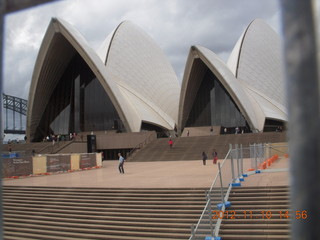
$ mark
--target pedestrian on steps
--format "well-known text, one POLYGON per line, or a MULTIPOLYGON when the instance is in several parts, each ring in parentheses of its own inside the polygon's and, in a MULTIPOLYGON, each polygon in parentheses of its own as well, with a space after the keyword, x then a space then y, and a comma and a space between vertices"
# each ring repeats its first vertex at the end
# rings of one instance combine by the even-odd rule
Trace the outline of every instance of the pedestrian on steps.
POLYGON ((216 164, 218 159, 218 154, 214 148, 213 150, 213 154, 212 152, 213 158, 213 164, 216 164))

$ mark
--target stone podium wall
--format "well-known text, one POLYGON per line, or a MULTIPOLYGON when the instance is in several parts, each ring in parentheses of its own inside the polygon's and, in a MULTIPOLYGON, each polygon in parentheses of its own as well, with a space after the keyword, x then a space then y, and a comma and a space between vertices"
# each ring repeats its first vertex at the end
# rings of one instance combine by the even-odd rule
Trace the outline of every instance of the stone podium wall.
POLYGON ((33 157, 29 156, 22 157, 16 158, 3 158, 3 178, 10 178, 24 176, 28 176, 46 174, 61 172, 67 172, 79 170, 84 170, 96 167, 102 167, 102 162, 101 153, 88 153, 84 154, 65 154, 43 155, 38 155, 33 157))

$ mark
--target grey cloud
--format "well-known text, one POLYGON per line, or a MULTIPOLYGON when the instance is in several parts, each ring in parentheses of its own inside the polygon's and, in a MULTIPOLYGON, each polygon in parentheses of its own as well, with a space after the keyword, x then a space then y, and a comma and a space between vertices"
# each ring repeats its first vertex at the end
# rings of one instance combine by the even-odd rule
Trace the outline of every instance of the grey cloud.
POLYGON ((10 15, 6 18, 6 39, 4 79, 5 93, 27 98, 28 90, 36 57, 46 29, 52 17, 59 17, 69 22, 82 33, 89 43, 94 49, 98 48, 108 34, 123 20, 130 20, 140 27, 152 37, 163 50, 168 57, 176 72, 180 81, 181 81, 187 56, 191 45, 201 45, 210 49, 226 60, 236 42, 247 25, 255 18, 261 18, 270 24, 277 24, 274 20, 279 11, 276 0, 263 1, 249 0, 231 0, 227 1, 221 0, 165 0, 161 1, 155 0, 144 1, 140 0, 120 0, 116 1, 86 0, 61 1, 10 15), (15 37, 23 36, 27 42, 15 38, 15 37))

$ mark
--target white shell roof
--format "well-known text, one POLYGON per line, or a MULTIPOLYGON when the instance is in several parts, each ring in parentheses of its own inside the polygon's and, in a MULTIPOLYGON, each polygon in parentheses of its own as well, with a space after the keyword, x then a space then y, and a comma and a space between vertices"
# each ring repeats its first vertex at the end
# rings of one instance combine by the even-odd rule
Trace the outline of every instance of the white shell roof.
POLYGON ((237 78, 247 88, 251 88, 248 92, 262 108, 267 118, 278 120, 287 121, 287 114, 285 106, 286 104, 283 69, 283 65, 281 59, 281 46, 279 36, 273 29, 260 19, 256 19, 249 24, 249 25, 238 41, 230 56, 227 64, 237 78))
POLYGON ((270 119, 282 121, 287 121, 287 114, 285 106, 285 96, 283 76, 282 71, 280 41, 278 35, 266 24, 260 20, 254 20, 248 27, 236 44, 226 65, 218 56, 208 49, 200 46, 193 46, 190 51, 187 62, 181 89, 179 112, 179 127, 183 128, 190 109, 186 109, 188 104, 192 104, 186 97, 187 93, 194 85, 191 81, 197 81, 197 78, 190 79, 191 70, 193 66, 195 59, 200 59, 214 74, 224 86, 235 102, 253 131, 263 131, 264 124, 266 119, 270 119))
POLYGON ((129 21, 125 21, 120 24, 113 33, 108 36, 98 53, 101 59, 106 65, 108 78, 116 82, 123 91, 123 96, 132 104, 133 101, 139 101, 132 106, 140 116, 142 121, 153 122, 157 118, 160 126, 164 126, 169 129, 173 129, 177 120, 178 105, 180 89, 179 83, 175 73, 171 65, 163 52, 151 38, 138 27, 129 21), (134 96, 135 100, 132 99, 134 96))
POLYGON ((127 130, 135 132, 140 130, 142 121, 150 123, 170 130, 174 128, 177 120, 178 104, 180 87, 175 74, 170 64, 160 49, 151 38, 130 22, 125 22, 119 25, 107 38, 101 48, 99 54, 90 47, 82 35, 72 26, 63 20, 54 18, 50 23, 44 38, 36 61, 29 93, 29 103, 27 117, 27 136, 32 138, 51 95, 56 85, 74 53, 78 52, 96 76, 109 96, 127 130))
POLYGON ((184 127, 185 119, 183 119, 189 115, 185 111, 186 105, 191 105, 192 103, 187 101, 190 99, 186 99, 187 92, 191 90, 192 86, 192 81, 197 81, 199 78, 190 79, 191 69, 194 63, 195 59, 200 58, 201 60, 210 70, 218 79, 228 92, 237 105, 249 124, 252 129, 263 129, 264 119, 264 115, 259 106, 255 104, 245 90, 242 85, 235 77, 231 71, 221 59, 214 53, 210 50, 204 47, 200 46, 192 46, 188 58, 185 72, 182 84, 180 100, 179 117, 179 126, 184 127))

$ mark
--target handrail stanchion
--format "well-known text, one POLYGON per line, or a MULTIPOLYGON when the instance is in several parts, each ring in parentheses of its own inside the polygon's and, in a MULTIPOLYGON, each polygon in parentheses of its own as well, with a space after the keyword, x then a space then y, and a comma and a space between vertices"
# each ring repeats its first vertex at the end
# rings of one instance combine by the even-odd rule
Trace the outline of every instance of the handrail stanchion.
POLYGON ((240 158, 239 157, 240 153, 239 155, 240 150, 238 146, 238 144, 236 144, 236 157, 237 161, 236 159, 237 163, 237 178, 241 177, 240 176, 240 165, 239 160, 240 158))
POLYGON ((190 240, 194 240, 195 239, 195 235, 194 224, 192 224, 191 227, 191 236, 190 240))
POLYGON ((241 176, 244 174, 243 169, 243 147, 241 143, 240 148, 240 160, 241 158, 240 164, 241 172, 241 176))
POLYGON ((268 158, 271 158, 272 154, 271 156, 271 152, 272 148, 270 144, 268 144, 268 158))
POLYGON ((212 216, 212 209, 211 204, 210 191, 207 196, 208 206, 208 210, 207 208, 208 214, 210 227, 210 231, 212 237, 213 236, 214 230, 212 216))
POLYGON ((222 180, 221 167, 219 162, 218 165, 218 172, 220 180, 221 190, 221 196, 222 204, 224 204, 224 197, 223 194, 224 196, 223 191, 223 184, 222 180))
POLYGON ((256 171, 258 168, 257 160, 258 162, 257 158, 257 154, 256 145, 254 142, 253 147, 254 160, 255 166, 254 165, 255 169, 256 171))
POLYGON ((235 176, 234 170, 233 155, 233 151, 231 154, 231 160, 230 158, 231 163, 231 167, 232 179, 232 184, 234 182, 235 176))

